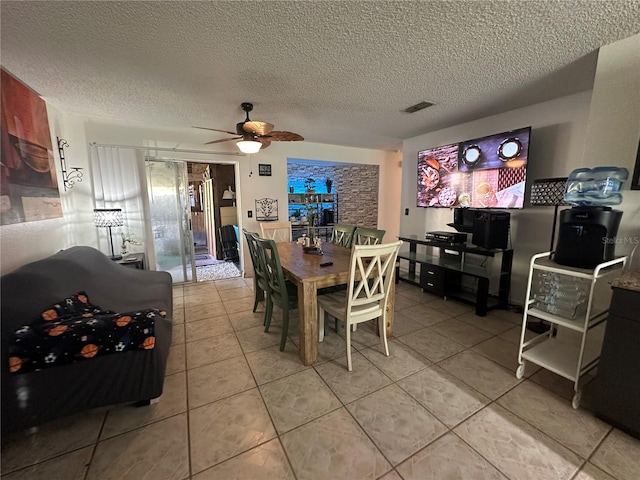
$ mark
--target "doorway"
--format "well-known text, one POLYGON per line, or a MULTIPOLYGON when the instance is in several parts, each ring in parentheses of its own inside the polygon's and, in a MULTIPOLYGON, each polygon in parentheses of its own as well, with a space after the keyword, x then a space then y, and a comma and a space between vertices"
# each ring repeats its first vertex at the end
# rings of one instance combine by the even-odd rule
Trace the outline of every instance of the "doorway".
POLYGON ((223 187, 228 184, 227 190, 233 192, 235 185, 235 165, 176 160, 147 159, 146 164, 151 223, 156 261, 156 269, 170 272, 175 283, 217 280, 241 276, 238 249, 238 221, 235 209, 235 193, 232 199, 223 187), (236 255, 229 255, 234 250, 236 255))

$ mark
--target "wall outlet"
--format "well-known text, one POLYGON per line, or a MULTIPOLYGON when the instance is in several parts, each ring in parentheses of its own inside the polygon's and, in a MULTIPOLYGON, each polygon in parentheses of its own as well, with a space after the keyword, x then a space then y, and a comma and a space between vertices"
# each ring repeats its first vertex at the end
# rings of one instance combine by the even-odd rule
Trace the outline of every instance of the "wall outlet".
POLYGON ((253 213, 250 209, 247 214, 248 218, 252 218, 253 214, 253 213))
POLYGON ((405 208, 405 215, 409 215, 409 208, 405 208))

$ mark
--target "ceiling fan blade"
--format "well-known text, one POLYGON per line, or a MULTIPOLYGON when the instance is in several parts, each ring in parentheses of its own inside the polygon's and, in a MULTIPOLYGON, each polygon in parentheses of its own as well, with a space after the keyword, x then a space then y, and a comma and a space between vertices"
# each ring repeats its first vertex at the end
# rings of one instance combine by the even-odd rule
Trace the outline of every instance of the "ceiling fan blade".
POLYGON ((271 143, 271 139, 263 137, 257 137, 256 140, 260 142, 262 144, 261 149, 261 150, 266 148, 269 147, 271 143))
POLYGON ((268 134, 274 129, 274 125, 267 122, 255 121, 248 121, 243 123, 242 129, 247 132, 252 133, 263 136, 268 134))
POLYGON ((273 131, 261 138, 266 138, 272 141, 301 141, 305 139, 298 134, 292 132, 284 131, 273 131))
POLYGON ((205 130, 213 131, 231 134, 232 135, 239 135, 237 134, 239 133, 230 131, 217 129, 204 127, 193 126, 192 128, 204 129, 205 130))
POLYGON ((217 140, 211 141, 204 144, 206 145, 218 143, 222 143, 223 142, 237 140, 242 137, 232 137, 234 138, 229 138, 217 140))

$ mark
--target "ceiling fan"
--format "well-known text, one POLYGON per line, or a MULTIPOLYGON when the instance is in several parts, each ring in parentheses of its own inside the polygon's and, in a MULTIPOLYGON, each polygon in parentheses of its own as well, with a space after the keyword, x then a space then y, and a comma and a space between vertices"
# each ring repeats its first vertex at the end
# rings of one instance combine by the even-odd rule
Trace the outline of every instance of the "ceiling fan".
POLYGON ((239 140, 236 144, 243 153, 257 153, 262 148, 266 148, 270 145, 272 141, 301 141, 305 139, 298 134, 286 131, 273 131, 274 125, 266 122, 250 120, 249 114, 253 109, 253 103, 245 102, 241 104, 242 111, 246 112, 246 119, 242 122, 236 123, 236 132, 203 127, 194 127, 202 129, 230 134, 235 137, 211 141, 205 144, 210 144, 219 143, 228 141, 239 140))

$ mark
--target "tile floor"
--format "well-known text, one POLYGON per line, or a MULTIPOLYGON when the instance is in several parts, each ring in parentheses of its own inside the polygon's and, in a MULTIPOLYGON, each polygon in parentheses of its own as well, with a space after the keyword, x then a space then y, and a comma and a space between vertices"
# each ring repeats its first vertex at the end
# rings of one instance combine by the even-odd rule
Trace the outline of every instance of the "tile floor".
POLYGON ((640 478, 640 442, 596 419, 587 409, 571 409, 572 384, 546 371, 530 367, 522 381, 515 378, 521 316, 498 310, 483 318, 475 316, 466 305, 439 299, 401 282, 397 289, 396 338, 390 342, 391 357, 382 356, 373 328, 361 324, 354 336, 353 373, 346 372, 345 340, 331 329, 319 349, 319 363, 307 368, 299 362, 297 327, 294 320, 285 352, 278 352, 280 326, 277 321, 267 335, 262 330, 262 311, 252 314, 252 280, 239 278, 175 288, 175 325, 163 396, 157 404, 140 408, 122 405, 98 409, 61 420, 3 439, 1 474, 3 480, 74 479, 242 480, 279 479, 517 479, 630 480, 640 478))

